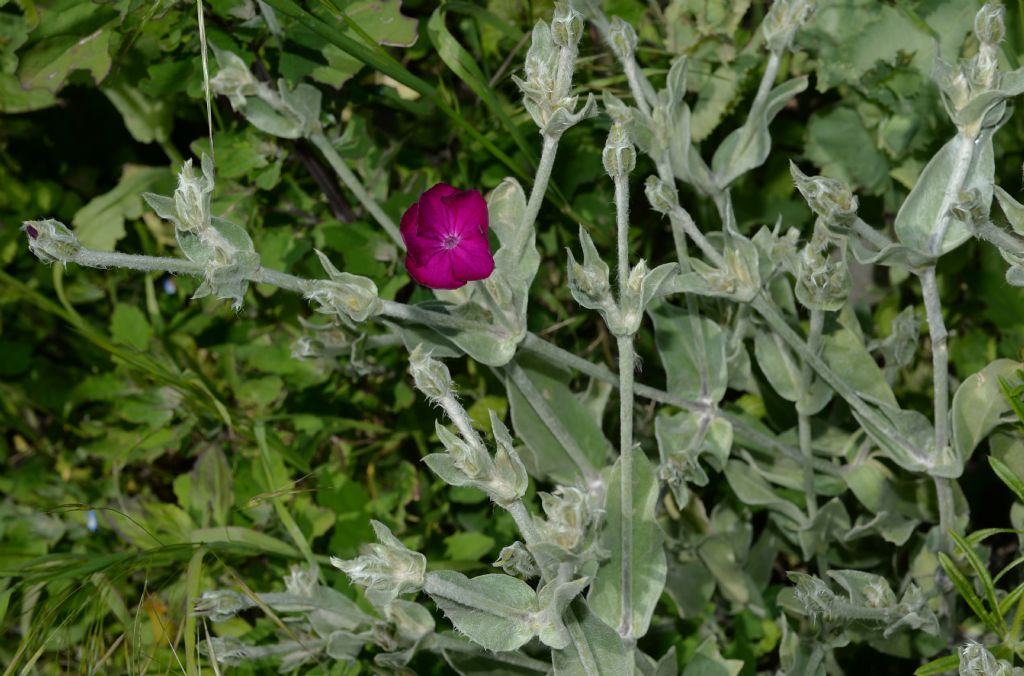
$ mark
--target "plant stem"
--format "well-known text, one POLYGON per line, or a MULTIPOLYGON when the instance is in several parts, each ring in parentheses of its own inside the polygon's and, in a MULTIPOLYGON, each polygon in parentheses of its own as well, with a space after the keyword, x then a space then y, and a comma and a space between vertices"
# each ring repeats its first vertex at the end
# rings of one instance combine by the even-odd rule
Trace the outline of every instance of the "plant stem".
MULTIPOLYGON (((935 265, 925 267, 919 274, 931 341, 933 373, 934 429, 934 452, 938 457, 949 444, 949 386, 947 332, 942 315, 941 301, 938 290, 935 265)), ((933 477, 936 488, 939 510, 940 542, 943 550, 950 550, 949 531, 956 528, 952 487, 948 478, 933 477)))
POLYGON ((532 547, 540 541, 540 537, 533 520, 521 499, 520 499, 504 507, 512 517, 516 524, 528 547, 532 547))
POLYGON ((557 152, 559 137, 551 135, 543 135, 542 153, 528 202, 524 222, 524 227, 531 228, 533 227, 544 199, 557 152))
MULTIPOLYGON (((817 516, 818 508, 814 477, 812 435, 810 415, 806 411, 813 382, 813 373, 809 364, 805 362, 801 367, 802 393, 803 400, 797 404, 798 420, 798 432, 800 449, 805 461, 803 465, 803 485, 809 522, 817 516)), ((824 310, 812 309, 810 313, 810 323, 807 342, 808 349, 815 354, 819 354, 824 322, 824 310)), ((823 553, 818 553, 816 557, 819 576, 827 573, 827 561, 823 553)))
POLYGON ((75 263, 84 267, 103 268, 117 267, 127 269, 151 272, 156 271, 197 276, 203 276, 206 266, 181 258, 126 254, 117 252, 102 252, 82 247, 72 255, 61 261, 63 263, 75 263))
POLYGON ((632 593, 633 589, 632 570, 633 528, 633 396, 634 350, 632 336, 618 338, 620 390, 620 458, 621 556, 621 615, 619 633, 627 640, 633 638, 632 613, 632 593))
POLYGON ((318 148, 340 179, 362 205, 374 218, 402 251, 406 248, 397 225, 383 210, 340 156, 323 133, 310 134, 309 140, 318 148))
MULTIPOLYGON (((633 639, 633 577, 632 573, 633 543, 633 419, 635 360, 633 334, 617 336, 619 376, 620 422, 620 468, 621 580, 620 585, 621 607, 619 632, 631 649, 633 639)), ((628 174, 621 172, 614 176, 617 231, 617 256, 620 310, 626 296, 629 277, 629 193, 628 174)), ((631 651, 627 660, 632 661, 631 651)))

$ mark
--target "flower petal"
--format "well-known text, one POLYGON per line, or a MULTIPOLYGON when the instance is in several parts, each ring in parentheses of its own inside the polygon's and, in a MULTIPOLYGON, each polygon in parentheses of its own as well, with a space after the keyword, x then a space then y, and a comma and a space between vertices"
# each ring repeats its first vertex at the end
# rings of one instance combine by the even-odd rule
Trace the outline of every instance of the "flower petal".
POLYGON ((452 270, 455 277, 464 281, 474 281, 484 279, 491 275, 494 269, 494 261, 486 237, 477 237, 463 239, 456 248, 452 249, 450 253, 452 270))
POLYGON ((446 235, 451 233, 450 220, 450 209, 443 203, 443 198, 458 192, 455 188, 447 184, 439 183, 423 193, 419 201, 417 234, 421 237, 441 240, 446 235))
POLYGON ((436 289, 455 289, 464 286, 466 282, 453 276, 451 256, 449 252, 441 252, 420 264, 411 254, 406 257, 406 268, 414 280, 426 287, 436 289))
POLYGON ((449 227, 462 238, 484 235, 485 240, 488 229, 488 214, 486 201, 477 190, 466 190, 451 194, 442 198, 442 202, 449 210, 449 227))

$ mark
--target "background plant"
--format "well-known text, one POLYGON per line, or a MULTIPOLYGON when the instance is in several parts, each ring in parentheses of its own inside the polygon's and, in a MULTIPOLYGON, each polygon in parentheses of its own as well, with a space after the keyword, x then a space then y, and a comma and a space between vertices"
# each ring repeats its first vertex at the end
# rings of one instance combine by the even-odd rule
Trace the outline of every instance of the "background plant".
MULTIPOLYGON (((276 2, 213 3, 200 31, 193 5, 50 5, 4 7, 5 202, 4 219, 61 218, 4 230, 7 440, 4 621, 19 630, 6 646, 12 668, 60 668, 62 658, 123 671, 157 663, 194 672, 211 655, 260 669, 268 659, 311 670, 385 669, 460 670, 542 671, 587 668, 582 645, 600 646, 604 669, 813 672, 873 661, 898 673, 946 652, 957 654, 933 668, 992 669, 1014 659, 1013 568, 996 583, 966 530, 970 502, 973 528, 1007 525, 1006 506, 987 500, 992 477, 975 448, 988 448, 1004 481, 1016 475, 1016 430, 1006 426, 1015 387, 1016 357, 1019 205, 1015 123, 1003 101, 1017 94, 1018 15, 958 2, 909 4, 806 3, 618 5, 404 7, 422 21, 382 20, 374 2, 310 8, 276 2), (393 219, 435 181, 489 188, 499 265, 490 281, 438 297, 406 284, 393 219), (59 95, 79 111, 102 110, 116 131, 82 137, 53 106, 59 95), (23 255, 25 241, 41 259, 146 269, 147 274, 41 267, 23 255), (437 608, 474 642, 495 650, 526 645, 526 654, 485 658, 445 627, 437 608), (212 139, 207 139, 201 31, 210 50, 212 139), (362 597, 328 566, 328 553, 368 592, 362 597), (409 350, 420 344, 457 373, 414 351, 412 382, 405 373, 409 350), (412 383, 439 404, 452 431, 412 392, 412 383), (181 154, 217 158, 179 173, 181 154), (929 85, 936 39, 947 65, 929 85), (241 311, 211 301, 185 303, 189 294, 230 299, 241 311), (989 216, 993 190, 1011 229, 989 216), (422 587, 433 604, 395 598, 422 587), (331 321, 312 323, 302 294, 331 321), (630 396, 634 349, 644 365, 630 396), (356 548, 376 535, 381 543, 361 559, 356 548), (112 256, 114 246, 161 260, 112 256), (954 329, 948 370, 941 337, 954 329), (485 576, 494 557, 510 576, 485 576)), ((994 566, 1014 555, 1014 534, 982 531, 995 541, 994 566)))

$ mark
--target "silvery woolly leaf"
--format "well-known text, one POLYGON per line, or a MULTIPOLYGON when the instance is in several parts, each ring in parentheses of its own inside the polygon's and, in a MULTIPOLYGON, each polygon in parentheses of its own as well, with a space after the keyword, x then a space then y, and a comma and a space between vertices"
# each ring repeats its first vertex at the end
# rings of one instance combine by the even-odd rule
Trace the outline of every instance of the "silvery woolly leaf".
POLYGON ((726 337, 720 326, 711 319, 694 314, 665 302, 660 302, 647 309, 654 325, 656 347, 667 378, 667 390, 674 395, 685 399, 718 402, 725 394, 729 376, 726 355, 726 337))
POLYGON ((826 554, 830 544, 840 540, 851 528, 850 516, 842 502, 838 498, 834 498, 823 505, 814 516, 796 535, 804 557, 808 560, 819 554, 826 554))
POLYGON ((607 477, 608 491, 605 504, 604 546, 611 552, 610 560, 600 567, 588 593, 587 602, 592 611, 607 624, 618 625, 623 612, 621 605, 622 597, 620 589, 622 562, 627 557, 632 563, 632 598, 631 619, 634 635, 641 636, 646 633, 658 601, 664 588, 667 570, 667 561, 663 545, 664 535, 655 518, 655 511, 658 498, 658 484, 653 467, 643 452, 638 450, 633 453, 633 505, 628 511, 621 506, 621 486, 622 458, 616 461, 607 477), (622 538, 621 520, 625 513, 632 513, 633 530, 632 545, 628 550, 622 538))
POLYGON ((1002 390, 1000 381, 1017 382, 1022 363, 1007 359, 998 359, 981 370, 965 379, 957 389, 952 402, 952 443, 960 464, 966 464, 977 446, 1001 423, 1017 420, 1013 415, 1007 416, 1012 410, 1002 390))
POLYGON ((567 607, 583 590, 590 581, 585 578, 568 581, 553 580, 538 590, 538 598, 543 618, 543 624, 539 632, 539 638, 545 645, 556 650, 566 649, 570 642, 570 635, 562 620, 563 615, 567 607))
POLYGON ((627 664, 628 654, 617 631, 603 621, 588 609, 587 604, 579 601, 570 606, 566 621, 574 624, 579 628, 575 633, 582 638, 574 641, 564 649, 552 653, 553 676, 620 676, 627 673, 627 664))
POLYGON ((549 366, 518 355, 507 371, 506 385, 511 409, 511 418, 517 438, 526 445, 521 450, 521 457, 531 475, 538 479, 546 479, 571 486, 581 478, 575 457, 592 468, 603 466, 612 452, 612 448, 600 425, 589 413, 579 398, 568 386, 569 374, 554 370, 549 366))
POLYGON ((956 216, 955 212, 940 213, 940 209, 946 204, 951 189, 961 192, 975 191, 986 212, 993 196, 994 162, 992 130, 985 130, 975 142, 958 135, 946 143, 930 160, 897 214, 894 227, 899 242, 922 256, 939 256, 955 249, 972 236, 972 226, 956 216), (964 174, 966 178, 962 186, 951 186, 954 168, 966 152, 970 152, 970 162, 964 174), (940 222, 948 222, 941 242, 937 241, 940 222))
POLYGON ((766 507, 792 522, 797 531, 806 524, 806 515, 793 503, 777 494, 770 485, 750 464, 737 460, 730 460, 726 465, 724 472, 729 485, 738 498, 747 505, 766 507))
POLYGON ((1010 225, 1017 234, 1024 236, 1024 206, 1020 203, 1010 194, 998 185, 994 185, 994 194, 998 201, 1010 225))
POLYGON ((493 651, 507 651, 519 648, 535 636, 539 628, 537 623, 538 605, 536 593, 530 586, 520 580, 506 575, 488 574, 472 578, 453 571, 439 571, 428 574, 424 589, 459 632, 481 647, 493 651))
POLYGON ((659 478, 666 482, 676 498, 677 504, 686 505, 689 498, 688 485, 705 486, 708 482, 708 476, 700 462, 702 456, 707 455, 706 461, 716 471, 721 471, 728 459, 732 444, 732 424, 719 417, 712 418, 688 411, 682 411, 670 416, 658 416, 655 420, 655 431, 660 457, 659 478))
POLYGON ((772 89, 759 109, 752 109, 745 124, 731 133, 720 145, 713 156, 712 167, 718 189, 726 189, 740 176, 762 165, 767 158, 771 148, 771 139, 768 127, 774 118, 790 100, 808 87, 808 79, 803 76, 788 81, 772 89))

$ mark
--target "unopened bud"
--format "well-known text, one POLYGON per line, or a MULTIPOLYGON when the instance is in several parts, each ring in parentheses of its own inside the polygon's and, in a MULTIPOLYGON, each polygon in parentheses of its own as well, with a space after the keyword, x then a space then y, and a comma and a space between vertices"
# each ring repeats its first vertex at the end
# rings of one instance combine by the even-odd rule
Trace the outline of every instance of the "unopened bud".
POLYGON ((431 399, 440 399, 453 395, 453 386, 450 373, 445 365, 431 356, 429 352, 424 352, 422 345, 417 345, 410 354, 410 372, 413 377, 416 388, 431 399))
POLYGON ((856 217, 858 206, 858 200, 846 184, 838 180, 819 176, 810 177, 802 173, 792 161, 790 168, 795 184, 810 208, 830 226, 848 226, 856 217))
POLYGON ((829 254, 829 245, 823 234, 816 233, 813 239, 804 249, 800 257, 797 285, 795 290, 797 298, 805 307, 813 310, 836 311, 842 308, 851 288, 851 280, 846 262, 842 259, 834 260, 829 254))
POLYGON ((984 44, 991 46, 998 45, 1005 36, 1005 8, 1001 2, 988 2, 976 14, 974 22, 974 31, 977 38, 984 44))
POLYGON ((75 257, 82 247, 75 234, 62 223, 53 219, 46 219, 39 221, 28 221, 23 224, 22 229, 28 236, 29 250, 44 263, 67 262, 75 257))
POLYGON ((676 191, 657 176, 652 175, 647 178, 645 186, 645 193, 649 202, 654 210, 663 215, 667 215, 679 208, 678 195, 676 191))
POLYGON ((425 582, 426 557, 405 547, 390 531, 385 525, 375 520, 371 522, 380 543, 364 545, 363 554, 354 559, 346 560, 331 556, 331 563, 348 575, 352 582, 367 588, 367 597, 371 602, 382 606, 394 600, 398 595, 419 591, 425 582))
POLYGON ((780 52, 790 47, 796 31, 806 22, 813 10, 813 3, 809 0, 775 0, 763 22, 762 29, 768 49, 774 52, 780 52))
POLYGON ((498 558, 492 565, 501 568, 508 575, 518 576, 528 579, 539 577, 540 571, 532 555, 519 540, 503 548, 498 558))
POLYGON ((614 16, 611 20, 609 34, 609 40, 614 51, 620 60, 625 60, 632 59, 637 45, 637 35, 633 27, 627 22, 623 20, 618 16, 614 16))
POLYGON ((583 492, 574 487, 559 486, 553 493, 538 492, 547 519, 539 528, 544 539, 568 551, 574 551, 581 545, 592 518, 592 511, 583 492))
POLYGON ((210 206, 214 183, 214 169, 212 159, 204 153, 201 160, 202 177, 196 175, 190 158, 184 163, 178 177, 178 186, 174 194, 175 205, 178 217, 177 226, 182 231, 196 233, 209 227, 210 223, 210 206))
POLYGON ((626 176, 636 167, 636 150, 632 143, 628 128, 624 123, 615 122, 610 131, 602 155, 603 164, 606 171, 612 178, 626 176))
POLYGON ((583 16, 567 0, 560 0, 556 4, 551 24, 551 30, 554 43, 560 47, 575 47, 581 38, 583 30, 583 16))

